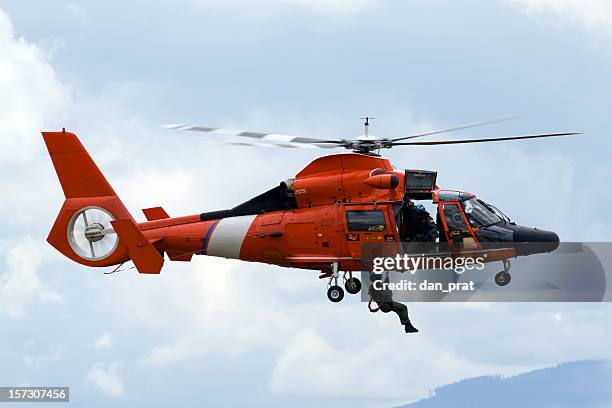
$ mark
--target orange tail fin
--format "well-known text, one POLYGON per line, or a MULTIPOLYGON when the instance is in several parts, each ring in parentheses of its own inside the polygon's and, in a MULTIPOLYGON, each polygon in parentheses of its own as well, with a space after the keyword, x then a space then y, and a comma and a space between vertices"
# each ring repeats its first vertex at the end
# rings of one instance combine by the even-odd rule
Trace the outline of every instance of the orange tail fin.
POLYGON ((83 146, 75 134, 63 131, 61 132, 43 132, 42 134, 66 198, 47 239, 49 243, 66 256, 82 264, 93 266, 104 266, 113 265, 129 259, 126 249, 123 245, 118 245, 118 237, 112 226, 111 221, 119 219, 128 219, 133 221, 132 217, 102 173, 83 146))

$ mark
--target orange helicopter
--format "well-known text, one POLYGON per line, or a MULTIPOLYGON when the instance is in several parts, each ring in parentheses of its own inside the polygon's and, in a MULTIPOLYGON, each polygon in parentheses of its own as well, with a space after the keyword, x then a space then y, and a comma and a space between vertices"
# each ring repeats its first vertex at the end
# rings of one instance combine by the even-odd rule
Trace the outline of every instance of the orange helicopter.
MULTIPOLYGON (((223 142, 236 145, 270 145, 288 148, 346 148, 353 152, 323 156, 313 161, 294 177, 283 181, 277 186, 233 208, 173 218, 161 207, 142 209, 147 221, 139 223, 133 218, 75 134, 66 131, 42 133, 66 199, 46 241, 67 257, 83 265, 94 267, 118 266, 111 273, 117 271, 126 262, 131 260, 139 273, 160 274, 166 254, 170 261, 190 261, 194 255, 205 255, 321 271, 320 278, 329 278, 328 298, 335 303, 343 299, 344 291, 338 284, 339 275, 343 277, 345 290, 353 295, 361 290, 361 282, 352 273, 363 270, 362 246, 367 243, 400 243, 414 239, 406 212, 418 200, 428 200, 437 207, 436 236, 456 253, 482 248, 483 242, 533 242, 548 243, 542 251, 552 251, 558 246, 559 238, 554 232, 518 226, 495 207, 466 192, 442 190, 436 185, 437 172, 424 170, 397 170, 386 159, 379 156, 380 150, 400 146, 423 146, 504 141, 576 135, 576 132, 553 133, 493 138, 432 141, 415 141, 411 139, 493 123, 510 118, 471 123, 447 129, 392 139, 378 138, 368 134, 370 117, 365 117, 365 135, 355 139, 330 140, 187 125, 164 125, 169 129, 204 132, 248 138, 250 142, 223 142)), ((505 260, 522 254, 510 246, 489 255, 488 261, 504 260, 504 270, 495 276, 496 284, 504 286, 510 279, 505 260)))

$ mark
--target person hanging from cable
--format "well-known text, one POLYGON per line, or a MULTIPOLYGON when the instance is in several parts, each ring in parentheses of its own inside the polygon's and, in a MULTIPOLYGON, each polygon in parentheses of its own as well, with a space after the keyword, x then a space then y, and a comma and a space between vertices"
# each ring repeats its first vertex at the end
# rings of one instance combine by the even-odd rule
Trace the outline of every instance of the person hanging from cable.
POLYGON ((372 300, 378 304, 378 308, 384 313, 388 313, 392 311, 398 315, 400 322, 404 327, 406 333, 415 333, 419 331, 418 329, 414 327, 409 318, 407 306, 402 303, 393 301, 392 292, 384 283, 389 283, 389 277, 388 273, 382 274, 377 274, 373 272, 370 272, 370 284, 368 292, 372 300))

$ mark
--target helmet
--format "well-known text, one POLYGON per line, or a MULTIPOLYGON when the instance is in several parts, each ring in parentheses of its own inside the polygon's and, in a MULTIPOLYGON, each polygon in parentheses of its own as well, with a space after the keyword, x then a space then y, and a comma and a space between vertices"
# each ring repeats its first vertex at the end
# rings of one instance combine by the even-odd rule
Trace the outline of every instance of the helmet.
POLYGON ((422 204, 419 204, 415 206, 415 214, 418 215, 423 216, 430 215, 422 204))

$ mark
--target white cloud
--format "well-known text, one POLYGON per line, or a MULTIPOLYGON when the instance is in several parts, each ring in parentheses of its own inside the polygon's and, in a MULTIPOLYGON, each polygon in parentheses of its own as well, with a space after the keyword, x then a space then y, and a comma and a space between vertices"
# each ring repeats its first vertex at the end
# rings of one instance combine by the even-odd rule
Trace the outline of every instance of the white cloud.
MULTIPOLYGON (((49 353, 44 353, 32 354, 28 353, 23 356, 23 362, 29 367, 36 368, 40 368, 45 366, 49 364, 54 364, 63 359, 65 352, 63 346, 59 346, 49 353)), ((37 345, 33 343, 28 345, 27 349, 29 351, 37 345)), ((38 346, 36 349, 38 351, 43 347, 38 346)))
POLYGON ((53 69, 46 59, 48 51, 15 36, 11 22, 5 12, 0 9, 0 96, 0 121, 2 128, 0 135, 0 163, 22 163, 33 158, 35 153, 42 150, 40 130, 49 125, 57 128, 70 101, 69 90, 59 82, 53 69))
POLYGON ((37 44, 39 48, 43 53, 45 60, 52 61, 58 53, 62 50, 66 48, 66 43, 62 39, 58 38, 43 38, 37 44))
MULTIPOLYGON (((0 135, 0 171, 11 176, 0 178, 0 185, 3 195, 0 206, 5 228, 26 225, 33 225, 36 216, 43 216, 36 225, 45 225, 46 220, 51 220, 57 210, 55 206, 41 206, 39 200, 32 196, 53 198, 62 194, 57 188, 50 189, 50 183, 41 182, 42 178, 52 174, 50 162, 41 160, 45 151, 40 131, 46 129, 58 129, 61 125, 71 101, 69 87, 65 86, 59 81, 49 60, 54 52, 62 46, 61 40, 43 40, 40 46, 27 42, 24 38, 16 38, 10 19, 4 11, 0 10, 0 96, 0 121, 2 128, 0 135)), ((39 237, 35 231, 30 234, 36 239, 44 240, 44 230, 39 237)), ((11 242, 20 239, 12 233, 11 242)))
POLYGON ((209 351, 198 345, 197 337, 181 337, 170 343, 158 346, 155 346, 148 356, 147 356, 141 361, 146 364, 158 367, 166 367, 179 361, 184 361, 193 358, 201 358, 201 356, 209 351))
MULTIPOLYGON (((274 392, 301 395, 363 397, 405 402, 426 397, 431 389, 437 384, 451 383, 463 378, 499 372, 499 368, 469 360, 457 354, 439 348, 427 334, 390 336, 380 336, 379 340, 364 342, 336 342, 337 346, 332 346, 329 341, 310 329, 306 329, 297 334, 287 345, 280 355, 272 375, 270 386, 274 392)), ((524 371, 526 366, 507 366, 500 370, 508 375, 524 371)))
MULTIPOLYGON (((300 308, 300 304, 292 305, 275 298, 273 294, 274 283, 262 280, 259 273, 250 268, 245 271, 238 261, 229 261, 218 258, 196 258, 191 266, 192 272, 188 274, 183 271, 180 283, 175 280, 176 276, 169 278, 170 290, 165 285, 162 289, 166 300, 163 305, 155 306, 155 299, 162 294, 156 294, 157 288, 152 291, 141 291, 140 299, 151 320, 145 320, 150 324, 161 327, 171 323, 177 328, 175 338, 157 345, 141 360, 142 364, 160 367, 166 367, 180 361, 205 358, 210 353, 223 353, 231 356, 263 348, 277 348, 300 323, 299 319, 292 319, 290 309, 300 308)), ((119 294, 116 313, 130 295, 129 287, 125 286, 127 291, 119 294)), ((260 272, 264 269, 258 266, 260 272)))
POLYGON ((103 333, 95 340, 94 345, 95 348, 100 349, 108 348, 112 347, 115 342, 112 333, 106 332, 104 333, 103 333))
POLYGON ((84 25, 87 23, 88 19, 88 15, 86 9, 81 6, 77 4, 71 3, 67 3, 66 6, 67 9, 72 16, 80 25, 84 25))
POLYGON ((498 304, 458 304, 410 305, 411 315, 422 333, 406 336, 394 314, 369 314, 365 305, 350 297, 336 306, 324 301, 324 283, 307 271, 297 271, 245 264, 214 258, 197 258, 179 277, 167 269, 152 286, 140 277, 129 278, 108 304, 117 316, 129 306, 135 313, 123 317, 137 324, 145 323, 147 327, 162 330, 171 324, 175 331, 161 341, 158 336, 148 343, 151 347, 139 363, 145 370, 156 369, 158 373, 171 372, 178 362, 196 361, 206 366, 209 356, 235 359, 248 353, 277 354, 274 370, 268 374, 270 390, 280 394, 320 396, 355 397, 354 393, 395 403, 421 398, 436 386, 473 376, 494 374, 511 375, 572 359, 606 357, 605 346, 592 339, 602 338, 603 320, 595 314, 579 324, 580 315, 584 313, 577 304, 573 309, 537 312, 539 308, 516 308, 498 304), (551 349, 550 340, 558 333, 577 329, 582 334, 551 349), (482 351, 482 344, 496 344, 501 342, 510 357, 482 351), (294 280, 291 297, 278 296, 286 278, 294 280), (495 329, 499 315, 504 315, 508 330, 495 329), (528 352, 520 340, 525 332, 530 332, 528 352), (134 304, 133 289, 138 279, 139 299, 134 304), (143 321, 138 317, 144 308, 151 317, 143 321), (298 287, 311 298, 319 299, 312 303, 305 300, 298 287), (566 328, 559 324, 557 316, 571 324, 566 328), (595 345, 587 350, 576 346, 581 343, 595 345), (347 343, 344 339, 359 339, 347 343), (464 322, 458 328, 456 321, 464 322))
POLYGON ((612 3, 608 0, 508 0, 522 5, 527 13, 534 16, 549 13, 558 18, 569 21, 578 21, 586 27, 590 29, 604 30, 609 31, 612 27, 612 3))
MULTIPOLYGON (((143 171, 136 170, 132 175, 117 181, 118 190, 125 192, 121 199, 134 205, 133 212, 139 211, 139 208, 147 208, 153 206, 162 205, 166 210, 181 207, 186 202, 193 202, 194 198, 194 192, 198 187, 198 183, 194 182, 192 172, 182 168, 176 169, 169 168, 164 170, 154 169, 143 171)), ((142 214, 132 214, 138 217, 142 217, 142 214)))
POLYGON ((61 296, 53 290, 47 287, 39 275, 39 270, 44 263, 44 252, 39 242, 28 237, 16 243, 7 251, 5 268, 0 273, 0 312, 13 317, 23 317, 28 304, 33 301, 38 302, 56 302, 61 300, 61 296))
POLYGON ((93 386, 99 391, 104 394, 113 397, 125 397, 126 395, 123 381, 120 375, 120 365, 117 361, 107 365, 100 363, 95 363, 86 375, 85 382, 93 386))
POLYGON ((283 0, 284 2, 299 5, 299 6, 312 9, 319 13, 336 15, 345 14, 353 14, 364 10, 367 8, 372 6, 375 2, 374 0, 283 0))

